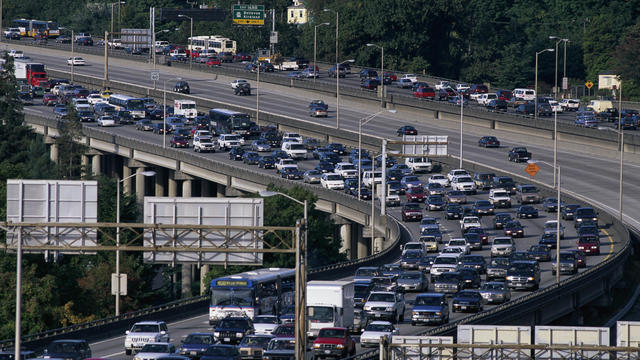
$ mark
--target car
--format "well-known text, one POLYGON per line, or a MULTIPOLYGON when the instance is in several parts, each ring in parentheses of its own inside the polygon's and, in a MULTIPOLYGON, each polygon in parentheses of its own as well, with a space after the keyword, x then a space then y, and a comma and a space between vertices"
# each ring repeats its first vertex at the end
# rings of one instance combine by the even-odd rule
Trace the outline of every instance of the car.
POLYGON ((537 261, 542 262, 550 261, 551 257, 550 248, 545 245, 540 244, 536 245, 531 245, 527 252, 529 258, 537 261))
POLYGON ((464 216, 459 222, 461 230, 464 234, 468 229, 475 227, 481 228, 482 226, 480 220, 478 216, 464 216))
POLYGON ((493 220, 494 229, 502 229, 509 221, 513 220, 510 213, 502 212, 498 213, 496 213, 493 220))
POLYGON ((53 106, 57 104, 58 104, 59 100, 57 96, 51 93, 47 93, 43 95, 42 100, 43 105, 49 106, 53 106))
POLYGON ((577 244, 577 248, 582 251, 586 255, 600 255, 600 242, 598 236, 590 235, 584 235, 578 237, 577 244))
POLYGON ((259 168, 270 169, 275 169, 276 162, 276 158, 272 156, 268 155, 264 155, 266 156, 261 156, 259 160, 258 161, 258 166, 259 168))
POLYGON ((480 273, 474 268, 466 267, 461 267, 458 271, 463 281, 463 288, 467 288, 476 289, 480 287, 481 283, 480 273))
POLYGON ((460 258, 460 264, 462 269, 467 269, 465 268, 474 269, 478 274, 482 274, 486 273, 486 269, 487 265, 485 258, 481 255, 475 255, 470 254, 464 255, 460 258))
POLYGON ((346 155, 347 151, 343 144, 337 143, 329 143, 326 147, 326 149, 340 156, 346 155))
MULTIPOLYGON (((240 359, 262 359, 262 355, 266 350, 270 341, 274 338, 269 331, 269 334, 255 335, 249 335, 245 336, 237 347, 240 353, 240 359)), ((254 325, 256 324, 254 317, 254 325)), ((276 321, 278 320, 276 316, 276 321)))
POLYGON ((551 262, 552 270, 552 275, 556 275, 557 270, 561 274, 576 274, 578 271, 578 261, 575 253, 567 251, 559 252, 559 257, 554 257, 551 262), (559 265, 559 271, 558 268, 558 263, 559 265))
POLYGON ((368 324, 363 331, 360 336, 360 343, 361 347, 379 347, 381 337, 385 339, 390 342, 393 336, 399 334, 398 328, 397 330, 390 321, 373 321, 368 324))
POLYGON ((475 211, 479 216, 488 215, 493 215, 494 213, 494 205, 488 200, 476 200, 473 205, 473 207, 475 211))
POLYGON ((597 223, 598 221, 598 215, 596 211, 591 207, 580 207, 575 210, 575 216, 574 214, 575 222, 574 224, 577 229, 581 223, 587 221, 592 221, 597 223))
POLYGON ((312 169, 313 170, 308 170, 304 172, 303 177, 303 182, 306 183, 314 184, 316 183, 320 183, 321 181, 322 172, 318 170, 312 169))
POLYGON ((470 227, 469 227, 465 230, 463 235, 472 234, 478 234, 480 237, 482 244, 484 245, 488 244, 488 235, 482 227, 478 226, 472 226, 470 227))
POLYGON ((243 163, 250 165, 258 165, 260 159, 260 155, 256 152, 250 151, 246 151, 243 155, 242 157, 243 163))
POLYGON ((166 342, 154 342, 145 344, 139 352, 135 355, 134 359, 155 360, 161 357, 168 355, 176 354, 177 350, 173 344, 166 342))
POLYGON ((536 186, 529 184, 518 184, 516 187, 516 198, 519 204, 530 203, 540 203, 540 197, 538 193, 539 191, 536 186))
POLYGON ((183 148, 187 148, 189 147, 189 143, 188 139, 184 136, 179 135, 175 135, 174 137, 173 135, 170 141, 170 147, 179 148, 177 147, 183 148))
POLYGON ((557 212, 558 210, 558 199, 555 197, 546 197, 543 201, 542 205, 544 210, 547 212, 557 212))
POLYGON ((402 220, 406 222, 407 221, 419 221, 422 219, 423 213, 422 215, 422 210, 419 204, 415 203, 406 203, 402 208, 402 220))
POLYGON ((436 94, 434 89, 429 87, 422 87, 424 88, 419 88, 414 91, 413 93, 414 97, 415 97, 419 99, 426 99, 435 100, 436 94))
POLYGON ((578 227, 577 231, 577 235, 580 236, 599 236, 599 229, 597 224, 593 222, 584 222, 578 227))
POLYGON ((582 250, 578 249, 570 249, 566 251, 574 254, 576 258, 578 264, 578 268, 586 268, 587 264, 586 263, 586 257, 582 250))
POLYGON ((221 66, 222 63, 219 57, 215 56, 211 56, 213 57, 206 58, 205 63, 208 66, 221 66))
POLYGON ((388 291, 372 291, 363 307, 363 312, 368 319, 385 319, 394 323, 399 323, 403 321, 405 316, 405 303, 404 296, 400 293, 388 291))
POLYGON ((298 166, 286 166, 281 169, 280 174, 281 177, 286 179, 293 180, 301 180, 303 176, 303 172, 296 167, 298 166))
POLYGON ((292 332, 291 336, 283 337, 278 337, 271 339, 262 355, 262 359, 287 359, 285 360, 295 359, 295 339, 292 332))
MULTIPOLYGON (((558 231, 558 227, 559 228, 560 238, 564 240, 564 226, 561 222, 560 224, 555 220, 550 220, 545 222, 544 227, 544 233, 547 234, 547 233, 555 235, 558 231)), ((597 234, 597 225, 596 227, 596 236, 597 234)))
MULTIPOLYGON (((396 281, 398 287, 402 289, 406 292, 411 291, 416 291, 421 292, 428 288, 428 280, 425 276, 424 271, 407 271, 399 274, 399 275, 396 281)), ((424 257, 420 256, 420 261, 422 261, 424 257)), ((416 266, 416 270, 419 270, 419 262, 417 268, 416 266)))
POLYGON ((467 194, 462 191, 454 190, 450 190, 445 193, 445 200, 449 203, 466 204, 467 202, 467 194))
POLYGON ((444 187, 446 187, 450 186, 449 181, 449 179, 445 176, 441 174, 434 174, 429 177, 427 182, 430 184, 433 183, 437 183, 443 186, 444 187))
POLYGON ((495 237, 492 244, 491 249, 491 257, 505 256, 509 256, 515 249, 515 244, 511 236, 506 236, 504 237, 495 237))
POLYGON ((418 177, 414 175, 407 175, 409 176, 404 176, 400 181, 401 185, 407 190, 415 187, 418 188, 422 188, 422 183, 418 177))
POLYGON ((78 339, 61 339, 52 341, 45 349, 43 357, 46 358, 71 360, 83 360, 92 357, 92 351, 87 341, 78 339))
POLYGON ((413 186, 415 187, 410 187, 405 191, 406 198, 408 202, 424 202, 427 197, 425 193, 423 188, 421 187, 413 186))
POLYGON ((506 285, 510 288, 515 289, 532 290, 536 290, 539 288, 540 280, 540 267, 538 262, 534 260, 519 260, 517 261, 512 261, 506 275, 506 285))
POLYGON ((527 116, 534 116, 535 110, 535 105, 532 103, 526 103, 517 105, 513 112, 516 114, 527 116))
POLYGON ((487 266, 486 277, 487 281, 492 281, 498 279, 505 280, 508 269, 510 265, 510 259, 507 257, 492 257, 490 261, 487 266))
POLYGON ((215 326, 214 335, 219 343, 237 345, 242 339, 246 335, 252 334, 254 332, 253 323, 251 319, 245 316, 240 316, 230 315, 220 320, 215 326))
POLYGON ((449 306, 445 294, 431 293, 424 293, 418 295, 415 300, 412 310, 411 325, 414 326, 420 324, 445 324, 449 322, 449 306))
POLYGON ((410 249, 406 249, 402 251, 402 256, 400 262, 402 269, 418 269, 418 265, 422 257, 426 252, 424 249, 416 250, 410 249))
POLYGON ((524 229, 520 222, 517 220, 511 220, 506 223, 503 227, 504 234, 505 236, 518 237, 524 237, 524 229))
POLYGON ((187 81, 182 80, 178 80, 174 86, 173 91, 175 92, 187 94, 190 94, 190 87, 187 81))
POLYGON ((327 189, 338 190, 344 190, 344 182, 343 178, 339 174, 331 172, 327 172, 329 173, 322 173, 320 182, 322 187, 327 189))
POLYGON ((486 103, 485 107, 488 111, 492 112, 496 112, 500 111, 503 112, 507 112, 508 106, 508 102, 502 99, 492 99, 486 103))
POLYGON ((165 322, 159 321, 142 321, 134 324, 131 329, 126 331, 125 334, 124 346, 126 355, 130 355, 134 352, 137 352, 142 349, 145 344, 150 343, 159 342, 164 343, 169 342, 170 336, 168 328, 165 322))
POLYGON ((397 134, 398 136, 409 135, 418 135, 417 129, 413 126, 409 125, 404 125, 397 130, 397 134))
POLYGON ((231 148, 228 154, 229 160, 232 160, 239 161, 243 160, 243 156, 246 151, 244 148, 240 147, 234 147, 232 148, 231 148))
POLYGON ((86 64, 84 59, 81 57, 76 56, 67 59, 67 63, 68 65, 79 66, 83 66, 86 64))
POLYGON ((454 190, 462 191, 466 193, 473 194, 477 194, 477 186, 473 180, 471 176, 465 175, 461 175, 459 176, 455 176, 451 181, 451 189, 454 190))
MULTIPOLYGON (((240 354, 236 346, 224 344, 214 344, 209 346, 206 351, 205 350, 199 360, 237 360, 241 359, 240 354)), ((161 358, 157 360, 162 360, 161 358)))
POLYGON ((362 89, 371 90, 377 90, 378 86, 380 85, 380 81, 377 79, 366 79, 362 81, 360 86, 362 89))
POLYGON ((550 104, 546 103, 539 103, 538 106, 538 116, 552 116, 553 112, 553 110, 550 104))
POLYGON ((440 274, 432 280, 433 285, 435 293, 454 294, 461 290, 464 286, 464 282, 460 274, 457 270, 444 272, 440 274))
POLYGON ((212 333, 197 332, 188 334, 181 342, 181 346, 178 350, 178 353, 183 356, 194 359, 199 359, 209 346, 210 345, 215 343, 215 339, 212 333))
POLYGON ((463 214, 463 210, 462 206, 456 203, 447 203, 446 207, 445 208, 445 216, 448 220, 457 219, 459 220, 462 216, 463 214))
POLYGON ((275 329, 280 323, 278 317, 274 315, 255 315, 253 321, 254 334, 259 335, 271 335, 275 329))
POLYGON ((258 140, 254 140, 251 144, 250 147, 252 151, 261 152, 268 152, 272 151, 272 149, 270 145, 266 140, 262 139, 256 139, 258 140))
POLYGON ((499 148, 500 146, 500 141, 494 136, 484 136, 478 140, 478 146, 484 147, 486 148, 490 147, 494 147, 499 148))
POLYGON ((492 187, 495 189, 500 188, 498 189, 503 189, 509 192, 510 196, 516 193, 517 187, 515 182, 511 177, 507 176, 497 176, 493 178, 493 183, 492 187))
POLYGON ((479 291, 475 290, 461 290, 454 295, 452 302, 452 312, 481 312, 483 309, 482 302, 483 304, 483 298, 479 291))
POLYGON ((316 106, 309 109, 309 115, 312 117, 326 117, 328 116, 328 112, 326 108, 318 106, 316 106))
POLYGON ((534 207, 530 205, 523 205, 517 208, 516 215, 517 217, 522 219, 523 218, 537 218, 539 214, 537 209, 534 207))
POLYGON ((472 249, 477 250, 482 250, 483 244, 481 235, 477 233, 472 233, 466 232, 463 236, 472 249))
POLYGON ((116 125, 116 121, 114 117, 110 115, 104 115, 99 117, 97 121, 97 125, 103 127, 112 127, 116 125))

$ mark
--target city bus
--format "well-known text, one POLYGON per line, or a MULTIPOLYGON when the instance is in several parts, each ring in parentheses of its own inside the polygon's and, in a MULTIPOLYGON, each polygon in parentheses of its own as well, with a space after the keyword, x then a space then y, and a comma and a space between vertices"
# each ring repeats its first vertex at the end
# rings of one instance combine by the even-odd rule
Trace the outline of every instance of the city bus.
POLYGON ((108 99, 108 103, 116 108, 117 111, 129 111, 132 117, 139 119, 145 117, 145 105, 143 99, 131 97, 126 95, 118 94, 112 94, 108 99))
POLYGON ((57 22, 51 21, 30 20, 26 19, 14 19, 13 22, 13 27, 19 28, 21 37, 34 37, 37 35, 43 35, 52 38, 60 36, 60 31, 57 22))
POLYGON ((295 304, 295 269, 275 268, 265 268, 244 272, 229 276, 213 279, 210 284, 211 299, 209 310, 209 324, 214 325, 221 319, 232 313, 242 312, 252 319, 256 315, 278 315, 281 309, 295 304))
POLYGON ((241 135, 246 138, 250 133, 251 125, 253 124, 249 115, 248 114, 226 109, 217 108, 215 109, 211 109, 209 113, 210 122, 212 130, 216 135, 225 134, 234 134, 241 135))
POLYGON ((223 52, 230 52, 236 55, 236 41, 217 35, 211 36, 193 36, 193 49, 191 49, 191 38, 188 38, 187 47, 190 50, 197 52, 204 50, 207 50, 208 52, 215 51, 215 53, 219 54, 223 52))

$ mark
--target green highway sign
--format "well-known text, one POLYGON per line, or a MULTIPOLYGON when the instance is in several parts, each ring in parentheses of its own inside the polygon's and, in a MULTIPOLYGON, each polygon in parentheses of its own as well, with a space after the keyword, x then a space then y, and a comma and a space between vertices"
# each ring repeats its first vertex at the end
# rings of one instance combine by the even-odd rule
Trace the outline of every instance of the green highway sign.
POLYGON ((233 24, 256 25, 264 25, 265 13, 264 9, 264 5, 233 5, 232 11, 233 15, 233 24))

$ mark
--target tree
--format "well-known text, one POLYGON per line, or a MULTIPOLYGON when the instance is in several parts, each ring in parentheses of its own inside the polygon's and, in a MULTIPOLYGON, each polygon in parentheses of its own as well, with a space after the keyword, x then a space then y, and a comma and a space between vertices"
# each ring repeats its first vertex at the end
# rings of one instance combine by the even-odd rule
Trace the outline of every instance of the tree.
POLYGON ((59 157, 58 176, 64 179, 78 179, 88 169, 83 169, 81 159, 87 150, 87 146, 81 143, 84 134, 81 121, 74 106, 70 102, 67 105, 68 118, 59 122, 59 135, 54 142, 58 146, 59 152, 59 157))
POLYGON ((625 94, 638 94, 638 86, 640 83, 640 70, 637 65, 637 59, 640 58, 640 22, 636 22, 638 23, 626 29, 624 37, 620 44, 612 51, 612 60, 614 72, 619 75, 622 80, 625 94))

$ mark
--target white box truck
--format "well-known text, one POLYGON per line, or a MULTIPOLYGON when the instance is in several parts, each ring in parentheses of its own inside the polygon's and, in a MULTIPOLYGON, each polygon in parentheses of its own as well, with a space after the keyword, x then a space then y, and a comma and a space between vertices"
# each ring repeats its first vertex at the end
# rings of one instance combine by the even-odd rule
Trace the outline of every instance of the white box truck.
POLYGON ((192 100, 180 99, 176 99, 174 102, 174 115, 181 115, 188 119, 194 119, 197 115, 196 102, 192 100))
POLYGON ((320 329, 330 327, 344 327, 352 330, 354 320, 354 308, 353 304, 354 292, 354 285, 353 281, 309 281, 307 284, 307 334, 309 338, 316 338, 320 329))

